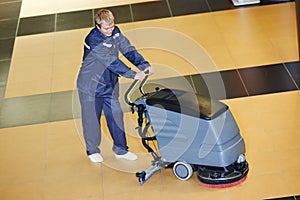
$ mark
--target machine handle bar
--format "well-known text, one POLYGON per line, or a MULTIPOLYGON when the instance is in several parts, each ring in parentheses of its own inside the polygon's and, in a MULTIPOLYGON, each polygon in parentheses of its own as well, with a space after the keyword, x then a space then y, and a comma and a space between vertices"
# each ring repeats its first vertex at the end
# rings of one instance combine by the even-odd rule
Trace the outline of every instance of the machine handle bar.
MULTIPOLYGON (((130 105, 133 106, 134 106, 134 103, 130 101, 129 96, 130 94, 133 90, 139 81, 140 80, 134 80, 133 82, 127 90, 124 95, 125 99, 125 102, 130 105)), ((142 88, 143 88, 143 87, 145 83, 148 78, 148 75, 146 75, 144 79, 140 82, 139 89, 139 90, 144 97, 145 93, 142 88)))

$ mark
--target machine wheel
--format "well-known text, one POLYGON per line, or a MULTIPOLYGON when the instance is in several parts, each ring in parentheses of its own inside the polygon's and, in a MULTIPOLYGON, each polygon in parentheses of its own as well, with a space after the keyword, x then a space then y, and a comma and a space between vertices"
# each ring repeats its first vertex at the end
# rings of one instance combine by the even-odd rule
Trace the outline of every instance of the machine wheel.
POLYGON ((179 161, 180 162, 176 162, 173 167, 173 172, 176 177, 181 180, 188 180, 193 174, 193 169, 191 165, 185 162, 179 161))

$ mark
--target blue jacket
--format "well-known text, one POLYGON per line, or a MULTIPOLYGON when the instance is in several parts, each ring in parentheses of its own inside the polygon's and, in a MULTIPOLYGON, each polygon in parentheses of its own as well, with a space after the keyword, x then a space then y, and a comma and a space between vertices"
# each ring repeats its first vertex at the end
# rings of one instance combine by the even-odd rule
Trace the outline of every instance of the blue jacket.
POLYGON ((137 52, 135 47, 131 45, 128 39, 121 33, 119 28, 116 25, 111 37, 104 36, 95 26, 85 38, 83 61, 77 79, 77 87, 79 91, 88 95, 92 101, 95 96, 101 97, 112 96, 119 96, 118 85, 118 76, 122 76, 128 78, 134 78, 136 72, 132 70, 119 59, 119 51, 134 65, 140 70, 143 70, 151 65, 137 52))

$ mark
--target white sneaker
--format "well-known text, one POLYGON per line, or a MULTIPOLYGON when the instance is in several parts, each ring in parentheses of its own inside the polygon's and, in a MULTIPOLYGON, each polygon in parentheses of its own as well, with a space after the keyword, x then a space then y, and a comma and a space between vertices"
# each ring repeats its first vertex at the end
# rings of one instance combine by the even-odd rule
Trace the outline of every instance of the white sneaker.
POLYGON ((99 154, 101 153, 95 153, 93 154, 92 154, 88 156, 92 162, 99 163, 103 162, 103 157, 99 154))
POLYGON ((133 153, 129 152, 125 153, 127 154, 119 155, 115 154, 115 157, 118 159, 122 158, 127 160, 131 160, 132 161, 137 159, 137 155, 133 153))

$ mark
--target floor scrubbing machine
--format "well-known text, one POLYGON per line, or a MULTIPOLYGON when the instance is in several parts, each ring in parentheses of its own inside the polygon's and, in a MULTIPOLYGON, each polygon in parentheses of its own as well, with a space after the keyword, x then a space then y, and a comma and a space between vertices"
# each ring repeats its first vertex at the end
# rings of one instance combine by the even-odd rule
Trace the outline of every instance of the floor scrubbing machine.
POLYGON ((212 188, 222 188, 237 185, 245 180, 249 169, 245 156, 245 145, 233 116, 226 104, 194 93, 176 89, 165 88, 162 86, 152 85, 153 90, 149 92, 143 91, 147 78, 140 82, 135 80, 128 89, 125 94, 125 100, 131 107, 132 113, 137 112, 138 133, 142 140, 142 144, 152 156, 154 160, 149 168, 144 171, 137 172, 136 175, 141 185, 145 183, 150 177, 162 168, 173 168, 173 172, 176 177, 181 180, 187 180, 196 172, 201 185, 212 188), (138 90, 139 95, 132 101, 133 92, 135 96, 138 90))

